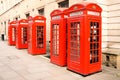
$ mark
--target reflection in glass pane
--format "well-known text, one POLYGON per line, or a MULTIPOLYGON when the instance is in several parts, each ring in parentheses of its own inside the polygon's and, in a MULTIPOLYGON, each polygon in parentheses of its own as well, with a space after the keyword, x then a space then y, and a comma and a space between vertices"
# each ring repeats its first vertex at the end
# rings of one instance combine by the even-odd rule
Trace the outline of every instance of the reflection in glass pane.
POLYGON ((59 56, 59 24, 53 24, 52 27, 52 49, 53 47, 52 53, 57 56, 58 54, 59 56))
POLYGON ((70 42, 71 40, 70 45, 70 59, 73 61, 78 61, 80 58, 80 22, 71 22, 70 27, 70 42))
POLYGON ((99 23, 97 22, 90 22, 90 62, 91 64, 94 63, 98 62, 98 57, 99 53, 98 55, 99 51, 99 23))
POLYGON ((36 39, 37 43, 35 44, 37 44, 37 48, 43 48, 44 46, 44 40, 43 42, 44 38, 43 40, 44 36, 43 38, 44 34, 44 27, 42 26, 37 26, 36 29, 36 37, 37 35, 36 39))

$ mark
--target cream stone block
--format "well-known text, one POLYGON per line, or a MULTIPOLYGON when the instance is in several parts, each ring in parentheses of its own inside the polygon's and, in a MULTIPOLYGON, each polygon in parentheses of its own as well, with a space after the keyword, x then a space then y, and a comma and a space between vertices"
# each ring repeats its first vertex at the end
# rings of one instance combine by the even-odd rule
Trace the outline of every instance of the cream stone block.
POLYGON ((102 64, 105 64, 106 60, 106 55, 104 54, 102 54, 102 64))
POLYGON ((108 5, 110 5, 120 3, 120 1, 118 0, 109 0, 107 1, 108 5))
MULTIPOLYGON (((103 2, 102 4, 100 3, 97 4, 102 8, 103 13, 104 11, 107 12, 108 10, 108 6, 106 6, 103 2)), ((107 16, 107 15, 106 14, 106 16, 107 16)))
POLYGON ((104 17, 102 17, 102 23, 108 23, 108 18, 104 17))
POLYGON ((119 17, 120 15, 120 10, 115 10, 117 11, 110 11, 108 14, 109 17, 119 17))
POLYGON ((102 42, 102 48, 106 48, 107 46, 107 42, 102 42))
POLYGON ((120 24, 118 23, 114 24, 108 24, 108 29, 118 29, 116 30, 120 29, 120 24))
POLYGON ((119 29, 117 30, 108 30, 108 35, 113 36, 118 36, 119 38, 120 34, 120 30, 119 29))
MULTIPOLYGON (((117 45, 120 45, 120 43, 112 42, 108 42, 108 46, 117 45)), ((116 47, 119 48, 118 46, 116 47)))
POLYGON ((102 23, 102 30, 107 30, 108 28, 108 24, 106 23, 102 23))
POLYGON ((105 41, 103 42, 108 41, 108 37, 106 36, 102 36, 102 41, 105 41))
POLYGON ((82 2, 84 0, 69 0, 69 6, 73 6, 71 5, 82 2))
MULTIPOLYGON (((113 4, 115 5, 109 5, 108 8, 109 11, 119 10, 119 8, 120 4, 118 3, 113 4)), ((118 0, 118 1, 119 1, 120 0, 118 0)))
POLYGON ((117 57, 117 69, 120 69, 120 55, 118 56, 117 57))
POLYGON ((102 36, 104 36, 108 35, 108 30, 104 30, 103 28, 102 32, 102 36))
POLYGON ((113 24, 117 23, 120 23, 120 17, 111 17, 113 18, 109 18, 109 23, 115 23, 113 24))
POLYGON ((108 41, 119 42, 120 42, 120 37, 116 36, 108 36, 108 41))
POLYGON ((102 11, 101 15, 103 16, 101 17, 109 17, 108 14, 107 9, 105 12, 103 9, 105 8, 102 8, 103 11, 102 11))

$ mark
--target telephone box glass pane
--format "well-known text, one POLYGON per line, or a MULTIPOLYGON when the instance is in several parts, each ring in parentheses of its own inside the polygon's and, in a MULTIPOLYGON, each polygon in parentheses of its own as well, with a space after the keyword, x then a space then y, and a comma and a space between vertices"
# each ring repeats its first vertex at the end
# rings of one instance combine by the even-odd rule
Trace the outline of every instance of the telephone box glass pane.
POLYGON ((21 29, 21 34, 22 44, 27 44, 27 29, 28 28, 24 27, 22 28, 21 29))
POLYGON ((28 48, 31 49, 32 47, 31 43, 32 41, 31 42, 32 38, 32 25, 29 25, 28 30, 28 34, 27 32, 28 36, 28 48))
POLYGON ((37 33, 36 36, 37 44, 37 48, 43 48, 44 46, 44 40, 43 42, 44 34, 44 27, 42 26, 37 26, 36 29, 37 33))
POLYGON ((53 54, 58 56, 59 54, 59 24, 53 24, 52 27, 52 50, 53 52, 52 51, 53 54))
POLYGON ((72 22, 70 25, 70 60, 80 62, 80 22, 72 22))
POLYGON ((90 22, 90 62, 91 64, 94 63, 98 62, 99 58, 98 56, 99 54, 99 43, 100 45, 99 39, 100 35, 99 30, 99 23, 97 22, 92 21, 94 22, 90 22))
POLYGON ((16 33, 16 29, 14 28, 12 28, 12 41, 15 41, 16 39, 16 35, 15 37, 16 33))

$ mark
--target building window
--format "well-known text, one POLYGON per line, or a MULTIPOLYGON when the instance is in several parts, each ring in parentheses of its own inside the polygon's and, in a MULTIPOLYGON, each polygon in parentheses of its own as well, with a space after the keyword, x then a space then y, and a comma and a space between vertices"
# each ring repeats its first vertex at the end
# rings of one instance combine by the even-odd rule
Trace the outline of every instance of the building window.
POLYGON ((3 1, 1 1, 1 4, 3 4, 3 1))
POLYGON ((39 15, 44 15, 44 8, 42 8, 38 10, 39 15))
POLYGON ((26 16, 27 19, 30 15, 30 13, 25 14, 26 16))
POLYGON ((20 16, 17 17, 20 18, 20 16))
POLYGON ((58 6, 60 8, 65 8, 69 7, 69 0, 65 0, 60 2, 59 1, 58 6))
POLYGON ((15 19, 17 22, 18 18, 18 17, 16 17, 15 19))
POLYGON ((8 23, 9 25, 10 20, 9 18, 8 23))
POLYGON ((14 19, 15 21, 16 19, 16 21, 20 19, 20 15, 18 17, 17 15, 14 19))
POLYGON ((6 21, 4 21, 4 31, 5 33, 3 34, 6 34, 6 21))
POLYGON ((3 22, 1 22, 1 25, 3 25, 3 22))

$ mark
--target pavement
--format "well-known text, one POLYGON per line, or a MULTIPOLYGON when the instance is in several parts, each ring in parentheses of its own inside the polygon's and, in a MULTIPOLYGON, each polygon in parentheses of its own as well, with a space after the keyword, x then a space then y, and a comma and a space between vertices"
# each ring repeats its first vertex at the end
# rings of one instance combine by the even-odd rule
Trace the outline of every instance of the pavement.
POLYGON ((32 55, 28 54, 27 49, 22 49, 20 50, 15 48, 15 46, 8 46, 7 41, 0 41, 0 80, 120 80, 120 70, 104 66, 102 66, 102 72, 97 73, 90 75, 86 77, 84 77, 79 74, 77 74, 66 69, 66 67, 62 67, 55 65, 51 63, 50 62, 49 58, 46 58, 45 55, 32 55))

